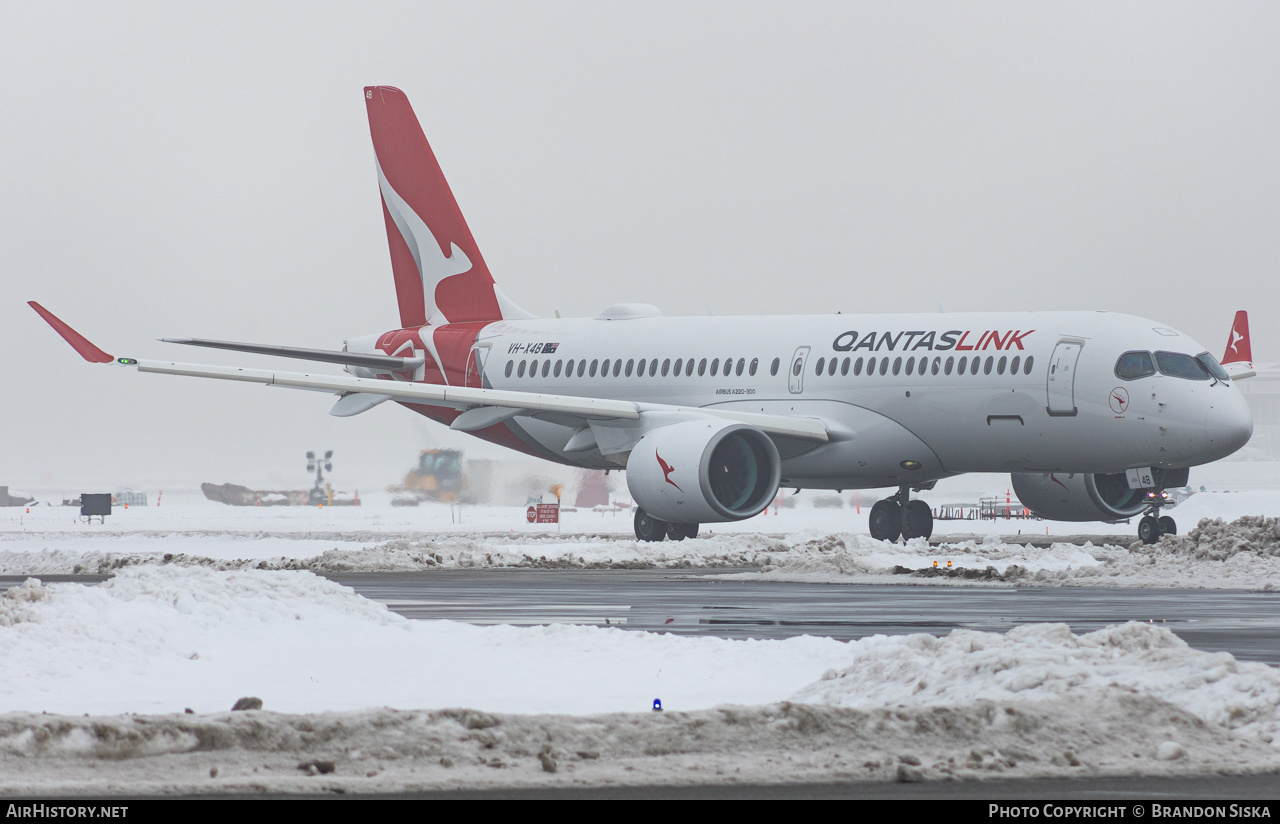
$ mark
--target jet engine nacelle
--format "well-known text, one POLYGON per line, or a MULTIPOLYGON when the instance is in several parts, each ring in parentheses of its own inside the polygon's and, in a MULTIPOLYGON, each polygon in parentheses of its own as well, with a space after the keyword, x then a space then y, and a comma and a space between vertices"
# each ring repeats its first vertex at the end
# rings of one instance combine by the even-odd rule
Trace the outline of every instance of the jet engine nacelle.
POLYGON ((628 487, 637 505, 657 519, 674 523, 703 523, 733 521, 751 517, 763 511, 774 499, 780 482, 780 457, 775 445, 762 431, 752 426, 714 419, 681 422, 660 427, 644 435, 630 453, 626 469, 628 487))
POLYGON ((1125 473, 1102 474, 1094 473, 1012 473, 1012 486, 1019 500, 1037 516, 1060 521, 1116 521, 1140 515, 1150 502, 1150 494, 1168 487, 1185 485, 1189 474, 1187 469, 1167 470, 1154 469, 1158 485, 1155 489, 1130 489, 1125 473))

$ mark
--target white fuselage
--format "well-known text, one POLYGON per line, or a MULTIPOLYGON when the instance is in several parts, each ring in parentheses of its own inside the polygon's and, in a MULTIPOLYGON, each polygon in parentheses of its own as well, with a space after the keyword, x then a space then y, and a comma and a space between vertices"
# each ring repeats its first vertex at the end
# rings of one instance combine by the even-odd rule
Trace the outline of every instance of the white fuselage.
MULTIPOLYGON (((1222 458, 1244 445, 1253 429, 1246 403, 1232 383, 1206 377, 1198 380, 1158 373, 1126 381, 1117 375, 1117 358, 1132 350, 1200 356, 1206 349, 1184 334, 1144 318, 1100 312, 1006 313, 723 317, 641 317, 623 320, 536 319, 495 322, 484 327, 475 343, 483 377, 475 384, 500 389, 820 418, 831 432, 828 444, 781 444, 783 485, 811 488, 864 488, 919 483, 965 472, 1120 472, 1137 467, 1183 468, 1222 458)), ((575 430, 555 416, 519 416, 506 424, 536 454, 579 466, 617 467, 619 457, 563 449, 575 430)))

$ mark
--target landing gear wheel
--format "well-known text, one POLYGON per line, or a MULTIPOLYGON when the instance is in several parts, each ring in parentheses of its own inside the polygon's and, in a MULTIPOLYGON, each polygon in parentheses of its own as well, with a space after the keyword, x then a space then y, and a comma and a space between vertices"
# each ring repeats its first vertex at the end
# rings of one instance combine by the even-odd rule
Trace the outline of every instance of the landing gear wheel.
POLYGON ((667 525, 666 535, 668 539, 676 541, 681 541, 687 538, 691 539, 696 537, 698 533, 699 524, 693 523, 671 523, 667 525))
POLYGON ((637 539, 643 541, 662 541, 666 535, 668 528, 668 524, 650 515, 642 509, 637 508, 634 518, 634 529, 637 539))
POLYGON ((876 540, 896 541, 900 535, 902 523, 901 508, 896 502, 889 500, 882 500, 874 504, 869 515, 869 529, 871 537, 876 540))
POLYGON ((1163 516, 1158 519, 1159 531, 1161 535, 1177 535, 1177 530, 1176 523, 1172 517, 1168 516, 1163 516))
POLYGON ((1158 520, 1154 517, 1149 515, 1141 518, 1138 527, 1138 537, 1146 544, 1155 544, 1159 539, 1160 532, 1158 520))
POLYGON ((908 540, 919 537, 927 539, 931 536, 933 525, 933 518, 931 510, 926 502, 919 500, 909 501, 902 509, 901 524, 901 534, 903 538, 908 540))

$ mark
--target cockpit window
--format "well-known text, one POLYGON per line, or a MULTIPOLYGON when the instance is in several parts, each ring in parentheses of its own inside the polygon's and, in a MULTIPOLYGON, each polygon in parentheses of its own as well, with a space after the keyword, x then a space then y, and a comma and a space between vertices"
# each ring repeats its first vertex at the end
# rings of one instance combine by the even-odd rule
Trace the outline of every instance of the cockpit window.
POLYGON ((1165 375, 1191 380, 1206 380, 1210 379, 1210 373, 1192 356, 1180 353, 1158 351, 1155 355, 1159 372, 1165 375))
POLYGON ((1118 360, 1115 369, 1115 374, 1120 378, 1126 380, 1132 380, 1156 374, 1156 370, 1150 353, 1143 351, 1133 351, 1122 354, 1118 360))
POLYGON ((1204 352, 1194 358, 1212 377, 1225 382, 1229 381, 1229 375, 1226 371, 1210 353, 1204 352))

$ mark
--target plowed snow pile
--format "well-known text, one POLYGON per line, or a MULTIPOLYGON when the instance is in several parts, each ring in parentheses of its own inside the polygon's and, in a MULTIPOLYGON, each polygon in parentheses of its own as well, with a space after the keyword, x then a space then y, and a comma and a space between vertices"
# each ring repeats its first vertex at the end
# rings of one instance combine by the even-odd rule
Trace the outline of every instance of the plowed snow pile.
POLYGON ((1203 519, 1185 536, 1163 536, 1157 544, 1149 545, 1136 541, 1127 547, 1059 544, 1043 549, 988 538, 981 543, 973 541, 931 547, 919 538, 903 546, 876 541, 861 535, 831 536, 797 543, 786 552, 774 554, 760 572, 767 577, 782 580, 870 583, 884 582, 886 572, 914 583, 963 584, 994 582, 1034 586, 1131 586, 1188 587, 1269 590, 1280 588, 1280 518, 1247 515, 1227 524, 1220 519, 1203 519))
POLYGON ((1151 547, 1135 541, 1127 546, 1057 543, 1045 548, 988 538, 932 546, 920 539, 903 544, 875 541, 865 535, 798 532, 782 538, 758 534, 725 534, 678 542, 648 543, 589 535, 427 535, 387 539, 368 533, 299 533, 289 537, 206 532, 92 537, 67 533, 7 534, 0 541, 0 575, 105 574, 128 567, 170 565, 228 570, 308 570, 321 573, 424 570, 448 568, 531 568, 586 569, 760 567, 764 578, 841 583, 926 583, 942 585, 1123 586, 1193 587, 1268 590, 1280 588, 1280 519, 1247 515, 1229 523, 1205 518, 1185 536, 1166 536, 1151 547))
POLYGON ((941 639, 925 635, 869 638, 850 643, 805 637, 778 641, 730 641, 584 627, 511 628, 408 621, 338 585, 306 572, 212 570, 171 566, 126 568, 102 586, 27 583, 0 596, 0 710, 0 793, 289 789, 361 791, 496 784, 915 779, 976 776, 1280 770, 1280 671, 1193 650, 1161 626, 1129 624, 1075 637, 1062 625, 1030 625, 1004 635, 959 631, 941 639), (228 713, 231 702, 248 694, 264 699, 266 710, 228 713), (661 696, 666 712, 631 712, 661 696))

